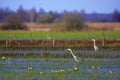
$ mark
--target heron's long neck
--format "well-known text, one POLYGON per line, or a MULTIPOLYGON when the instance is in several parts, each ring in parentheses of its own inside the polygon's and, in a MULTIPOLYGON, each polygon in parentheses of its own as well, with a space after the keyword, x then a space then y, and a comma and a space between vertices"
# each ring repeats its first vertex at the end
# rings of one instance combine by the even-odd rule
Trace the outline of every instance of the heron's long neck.
POLYGON ((96 46, 95 41, 94 42, 94 46, 96 46))
POLYGON ((72 51, 70 51, 73 57, 75 56, 72 51))
POLYGON ((74 55, 72 51, 70 51, 72 55, 76 62, 79 62, 76 56, 74 55))

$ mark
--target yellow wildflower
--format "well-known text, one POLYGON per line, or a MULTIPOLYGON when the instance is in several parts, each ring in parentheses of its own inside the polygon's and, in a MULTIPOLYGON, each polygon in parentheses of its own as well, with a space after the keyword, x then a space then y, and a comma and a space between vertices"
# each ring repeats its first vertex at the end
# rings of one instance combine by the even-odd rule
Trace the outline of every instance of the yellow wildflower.
POLYGON ((112 70, 111 71, 110 69, 109 74, 112 75, 112 70))
POLYGON ((99 65, 97 68, 98 69, 100 69, 99 65))
POLYGON ((52 74, 54 71, 55 70, 51 70, 52 74))
POLYGON ((61 69, 60 72, 65 72, 65 70, 61 69))
POLYGON ((91 68, 94 69, 95 67, 96 66, 92 65, 91 68))
POLYGON ((2 56, 2 60, 6 59, 5 58, 5 56, 2 56))
POLYGON ((42 75, 43 75, 43 74, 42 70, 39 74, 42 75))
POLYGON ((79 70, 78 67, 74 67, 74 71, 78 71, 79 70))
POLYGON ((30 65, 28 68, 28 71, 32 71, 32 67, 30 65))

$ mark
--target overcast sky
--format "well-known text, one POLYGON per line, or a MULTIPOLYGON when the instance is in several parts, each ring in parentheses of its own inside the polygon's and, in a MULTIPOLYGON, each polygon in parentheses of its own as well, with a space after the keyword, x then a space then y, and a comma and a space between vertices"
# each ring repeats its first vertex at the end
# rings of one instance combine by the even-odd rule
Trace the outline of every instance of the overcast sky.
POLYGON ((65 10, 70 11, 78 10, 77 11, 85 10, 86 13, 98 12, 99 13, 111 13, 116 9, 120 11, 120 0, 0 0, 0 8, 4 8, 9 7, 10 10, 14 10, 15 12, 16 8, 17 10, 19 6, 22 5, 24 9, 29 10, 29 9, 34 7, 34 9, 35 7, 38 12, 40 8, 42 8, 46 11, 51 11, 49 10, 61 12, 65 10))

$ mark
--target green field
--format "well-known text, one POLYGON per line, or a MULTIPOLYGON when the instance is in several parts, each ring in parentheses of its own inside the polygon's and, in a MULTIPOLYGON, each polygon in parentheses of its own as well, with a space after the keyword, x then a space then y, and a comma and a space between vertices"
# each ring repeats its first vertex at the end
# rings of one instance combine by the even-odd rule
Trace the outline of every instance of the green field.
POLYGON ((37 32, 33 31, 34 32, 30 31, 1 31, 0 34, 0 38, 48 38, 50 36, 53 38, 75 38, 86 39, 91 38, 102 39, 103 38, 103 34, 105 38, 110 39, 115 39, 120 38, 120 31, 103 31, 105 32, 101 31, 92 31, 86 32, 88 31, 74 32, 41 32, 35 31, 37 32))

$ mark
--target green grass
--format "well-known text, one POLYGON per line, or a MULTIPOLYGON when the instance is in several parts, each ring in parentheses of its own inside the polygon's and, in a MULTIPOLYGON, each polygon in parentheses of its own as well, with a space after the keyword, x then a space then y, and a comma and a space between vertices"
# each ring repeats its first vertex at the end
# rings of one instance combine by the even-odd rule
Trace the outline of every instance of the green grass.
POLYGON ((92 71, 94 72, 88 72, 84 71, 80 72, 76 72, 72 71, 73 72, 62 72, 48 73, 43 72, 43 73, 41 76, 39 72, 2 72, 1 76, 0 77, 1 80, 49 80, 47 79, 52 80, 57 80, 55 79, 60 80, 118 80, 120 78, 119 75, 120 73, 119 72, 115 73, 112 75, 108 74, 110 73, 98 72, 100 71, 96 72, 92 71))
MULTIPOLYGON (((78 32, 41 32, 35 31, 37 32, 33 31, 35 32, 25 31, 1 31, 0 34, 0 38, 9 38, 7 37, 12 38, 31 38, 31 32, 32 34, 32 38, 46 38, 50 35, 54 38, 79 38, 84 39, 88 38, 88 32, 84 31, 78 32)), ((120 38, 119 34, 120 36, 120 31, 104 31, 105 37, 109 39, 115 39, 120 38)), ((99 39, 103 38, 103 31, 89 31, 90 38, 95 38, 99 39)))
POLYGON ((43 73, 43 75, 40 75, 39 72, 4 72, 3 74, 2 72, 1 79, 0 80, 49 80, 47 79, 52 80, 57 80, 55 79, 60 80, 80 80, 78 79, 87 80, 102 80, 100 79, 105 80, 112 80, 116 79, 116 80, 120 77, 119 76, 120 73, 116 73, 113 75, 109 75, 109 73, 105 73, 95 72, 83 73, 85 72, 70 72, 56 73, 43 73))

